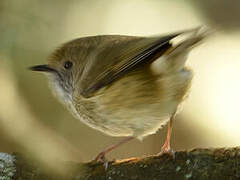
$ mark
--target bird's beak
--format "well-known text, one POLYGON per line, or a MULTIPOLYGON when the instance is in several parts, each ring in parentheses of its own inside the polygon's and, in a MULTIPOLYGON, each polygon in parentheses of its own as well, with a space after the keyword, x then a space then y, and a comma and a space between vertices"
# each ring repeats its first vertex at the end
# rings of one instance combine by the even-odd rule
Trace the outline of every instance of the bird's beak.
POLYGON ((33 66, 29 68, 30 70, 35 71, 50 72, 56 72, 56 70, 52 68, 47 65, 35 65, 37 66, 33 66))

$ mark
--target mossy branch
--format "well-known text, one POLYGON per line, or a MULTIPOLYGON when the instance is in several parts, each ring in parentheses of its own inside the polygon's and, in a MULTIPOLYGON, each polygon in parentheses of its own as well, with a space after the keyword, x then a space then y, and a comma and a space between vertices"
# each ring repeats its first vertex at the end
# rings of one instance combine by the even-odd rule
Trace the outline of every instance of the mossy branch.
POLYGON ((199 149, 195 149, 191 151, 186 151, 176 152, 174 158, 166 154, 159 156, 152 156, 141 158, 135 158, 118 161, 110 162, 107 170, 105 170, 103 164, 94 162, 86 163, 65 162, 60 164, 63 169, 60 175, 45 169, 17 154, 13 155, 2 153, 0 153, 0 179, 3 180, 13 179, 18 180, 90 180, 118 180, 122 179, 137 180, 156 180, 160 179, 163 180, 167 179, 171 180, 176 179, 180 180, 183 179, 228 179, 226 180, 240 179, 240 147, 234 148, 199 149))

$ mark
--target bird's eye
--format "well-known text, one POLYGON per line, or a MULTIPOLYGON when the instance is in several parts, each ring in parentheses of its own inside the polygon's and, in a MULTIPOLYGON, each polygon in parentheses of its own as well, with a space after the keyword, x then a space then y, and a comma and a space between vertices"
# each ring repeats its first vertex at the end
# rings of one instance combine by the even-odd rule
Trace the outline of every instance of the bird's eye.
POLYGON ((66 69, 70 69, 72 67, 73 63, 70 61, 66 61, 64 64, 64 68, 66 69))

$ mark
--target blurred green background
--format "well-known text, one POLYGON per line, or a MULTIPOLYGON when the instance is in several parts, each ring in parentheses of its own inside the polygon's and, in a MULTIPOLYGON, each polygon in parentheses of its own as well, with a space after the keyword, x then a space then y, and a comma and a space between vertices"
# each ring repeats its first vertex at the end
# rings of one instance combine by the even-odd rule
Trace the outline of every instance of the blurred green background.
MULTIPOLYGON (((240 135, 239 131, 240 119, 238 115, 240 98, 240 35, 239 31, 240 23, 240 11, 235 7, 240 7, 240 3, 236 1, 222 0, 197 1, 185 0, 120 0, 50 0, 0 0, 0 152, 14 152, 29 153, 41 160, 49 162, 54 159, 81 161, 88 161, 92 159, 106 147, 122 139, 109 137, 86 126, 72 116, 54 97, 48 87, 47 79, 41 74, 31 72, 27 70, 29 66, 46 63, 49 54, 61 44, 75 38, 89 35, 108 34, 151 35, 172 32, 201 25, 205 25, 217 29, 217 33, 206 42, 193 50, 189 56, 188 65, 194 69, 195 73, 192 90, 189 98, 184 104, 182 112, 177 117, 174 123, 172 146, 175 150, 181 150, 199 147, 234 146, 240 145, 240 135)), ((108 155, 109 159, 113 159, 154 154, 159 152, 166 134, 166 127, 157 133, 144 139, 142 142, 135 140, 117 149, 108 155)))

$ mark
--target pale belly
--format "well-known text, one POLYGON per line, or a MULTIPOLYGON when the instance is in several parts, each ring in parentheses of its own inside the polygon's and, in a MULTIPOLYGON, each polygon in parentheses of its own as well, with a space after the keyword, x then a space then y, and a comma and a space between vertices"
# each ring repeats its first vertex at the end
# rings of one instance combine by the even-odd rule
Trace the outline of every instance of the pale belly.
MULTIPOLYGON (((173 102, 167 102, 162 104, 158 104, 154 105, 146 104, 145 107, 133 109, 123 109, 119 108, 115 113, 108 113, 106 116, 106 113, 102 113, 99 111, 99 116, 100 116, 106 120, 102 122, 101 126, 105 128, 101 130, 105 133, 112 136, 133 136, 137 137, 141 139, 143 137, 154 133, 160 128, 168 122, 170 115, 174 113, 174 112, 177 107, 177 103, 172 101, 173 102)), ((102 110, 106 107, 102 107, 98 109, 102 110)))
POLYGON ((83 122, 89 126, 111 136, 134 136, 140 139, 147 135, 155 133, 160 128, 167 123, 170 117, 177 109, 179 105, 184 99, 190 86, 190 84, 192 77, 192 72, 186 69, 185 69, 171 76, 165 76, 153 79, 138 77, 138 81, 134 75, 129 80, 129 77, 120 79, 109 88, 104 90, 102 94, 93 98, 83 100, 75 106, 78 113, 78 118, 83 122))

